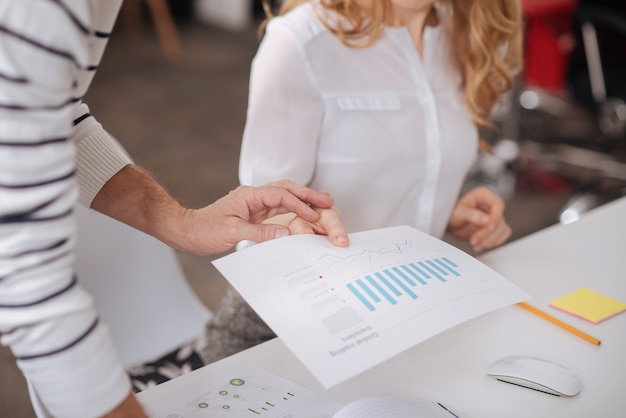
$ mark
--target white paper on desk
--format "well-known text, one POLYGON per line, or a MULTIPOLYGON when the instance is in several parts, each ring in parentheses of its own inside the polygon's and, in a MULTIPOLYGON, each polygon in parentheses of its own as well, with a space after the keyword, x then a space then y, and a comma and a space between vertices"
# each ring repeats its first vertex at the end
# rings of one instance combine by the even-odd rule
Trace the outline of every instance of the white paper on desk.
POLYGON ((334 400, 277 375, 258 368, 242 361, 226 359, 212 364, 176 379, 161 384, 137 395, 147 414, 153 418, 232 418, 261 416, 268 418, 329 418, 344 405, 334 400))
POLYGON ((223 257, 213 262, 217 268, 319 381, 326 388, 336 385, 447 329, 482 314, 530 298, 527 294, 512 283, 468 254, 442 241, 408 226, 400 226, 351 234, 349 248, 334 247, 324 236, 298 235, 269 241, 223 257))

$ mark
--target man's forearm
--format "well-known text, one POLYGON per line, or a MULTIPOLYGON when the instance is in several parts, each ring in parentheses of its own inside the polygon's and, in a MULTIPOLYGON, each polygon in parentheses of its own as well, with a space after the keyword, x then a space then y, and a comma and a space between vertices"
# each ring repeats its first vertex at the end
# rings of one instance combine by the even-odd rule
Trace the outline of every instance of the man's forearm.
POLYGON ((170 195, 148 172, 133 164, 126 166, 110 179, 101 189, 91 203, 91 208, 153 236, 171 246, 175 248, 182 249, 179 242, 183 242, 184 231, 181 230, 181 222, 187 210, 170 195))

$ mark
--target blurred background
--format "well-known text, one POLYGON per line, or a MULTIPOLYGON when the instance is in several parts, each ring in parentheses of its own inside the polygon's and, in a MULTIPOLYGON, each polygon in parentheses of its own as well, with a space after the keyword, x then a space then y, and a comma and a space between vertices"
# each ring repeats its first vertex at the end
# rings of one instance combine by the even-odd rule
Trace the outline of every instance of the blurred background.
MULTIPOLYGON (((553 224, 572 222, 589 209, 626 194, 626 7, 621 0, 523 0, 525 23, 525 71, 494 113, 495 126, 483 133, 494 149, 494 156, 482 155, 467 181, 467 188, 481 183, 491 186, 507 200, 507 218, 513 229, 512 241, 553 224)), ((190 207, 201 207, 221 197, 238 185, 237 170, 240 142, 245 120, 249 69, 259 41, 258 26, 264 15, 258 0, 126 0, 97 75, 85 101, 99 121, 124 145, 135 161, 152 173, 174 196, 190 207)), ((23 379, 9 351, 3 346, 0 350, 0 417, 34 417, 23 379)), ((192 288, 209 308, 215 310, 226 283, 211 264, 212 258, 178 253, 179 260, 192 288)), ((448 241, 471 253, 463 244, 447 237, 448 241)))

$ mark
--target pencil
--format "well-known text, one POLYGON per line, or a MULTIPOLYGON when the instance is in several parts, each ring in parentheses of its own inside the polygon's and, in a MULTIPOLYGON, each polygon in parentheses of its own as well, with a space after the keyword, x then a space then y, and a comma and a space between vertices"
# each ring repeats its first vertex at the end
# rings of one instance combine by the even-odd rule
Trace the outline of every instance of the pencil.
POLYGON ((578 329, 566 323, 547 313, 524 302, 518 302, 517 305, 537 315, 542 318, 547 320, 564 329, 578 336, 595 345, 599 346, 602 342, 600 340, 590 335, 585 333, 578 329))

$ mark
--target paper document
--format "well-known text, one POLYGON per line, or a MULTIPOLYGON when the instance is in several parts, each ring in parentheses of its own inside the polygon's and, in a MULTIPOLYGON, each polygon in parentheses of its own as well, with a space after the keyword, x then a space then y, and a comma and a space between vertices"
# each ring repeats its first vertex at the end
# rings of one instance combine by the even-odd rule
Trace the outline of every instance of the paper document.
POLYGON ((268 418, 329 418, 344 405, 334 400, 279 376, 246 363, 228 358, 204 367, 193 372, 161 384, 137 395, 147 414, 153 418, 232 418, 261 416, 268 418))
POLYGON ((213 262, 216 267, 319 381, 326 388, 336 385, 447 329, 482 314, 530 298, 527 294, 512 283, 468 254, 442 241, 408 226, 401 226, 351 234, 349 248, 334 247, 324 236, 308 235, 295 235, 259 244, 223 257, 213 262))

